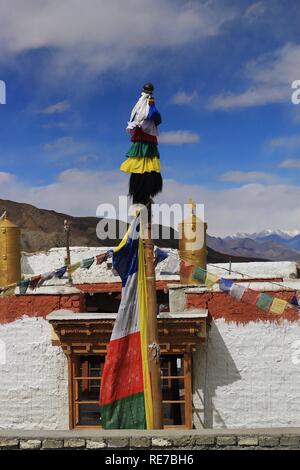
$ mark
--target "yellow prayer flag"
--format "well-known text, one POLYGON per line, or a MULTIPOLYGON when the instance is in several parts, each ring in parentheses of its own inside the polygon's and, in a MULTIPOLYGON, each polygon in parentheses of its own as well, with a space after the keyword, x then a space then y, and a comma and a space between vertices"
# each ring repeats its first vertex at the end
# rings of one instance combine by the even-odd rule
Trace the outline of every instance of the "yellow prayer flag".
POLYGON ((80 261, 78 262, 68 266, 68 272, 69 274, 73 274, 81 265, 81 262, 80 261))
POLYGON ((219 281, 220 278, 214 274, 208 273, 206 275, 205 281, 205 285, 209 288, 213 287, 214 284, 219 281))
POLYGON ((278 298, 274 298, 270 307, 270 313, 277 315, 282 315, 285 309, 288 304, 288 302, 282 299, 278 298))

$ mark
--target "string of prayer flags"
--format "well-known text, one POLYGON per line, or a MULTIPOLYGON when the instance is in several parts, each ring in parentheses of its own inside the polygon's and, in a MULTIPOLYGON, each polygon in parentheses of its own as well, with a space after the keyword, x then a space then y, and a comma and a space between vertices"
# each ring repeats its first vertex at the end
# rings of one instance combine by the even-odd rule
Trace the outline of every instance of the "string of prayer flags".
POLYGON ((80 267, 85 269, 89 269, 92 265, 94 263, 95 259, 94 257, 90 257, 92 258, 83 259, 81 262, 81 263, 80 267))
MULTIPOLYGON (((270 295, 265 293, 254 290, 247 287, 241 283, 234 283, 231 279, 221 278, 220 277, 219 282, 220 291, 221 290, 234 298, 248 304, 254 305, 266 312, 271 314, 278 315, 282 315, 287 307, 299 306, 296 296, 293 296, 290 302, 270 295)), ((201 275, 203 280, 205 278, 204 271, 206 270, 202 270, 201 275)), ((198 271, 202 268, 198 268, 198 271)))
POLYGON ((27 279, 23 279, 18 282, 8 286, 0 287, 0 295, 10 295, 14 294, 15 288, 19 286, 19 291, 21 295, 25 295, 29 287, 32 290, 34 290, 38 287, 42 286, 44 282, 51 279, 55 277, 61 279, 67 271, 71 274, 79 268, 89 269, 96 260, 99 265, 113 255, 113 250, 109 250, 106 252, 101 254, 94 257, 91 257, 75 263, 69 266, 63 266, 55 270, 47 272, 46 273, 33 276, 27 279))

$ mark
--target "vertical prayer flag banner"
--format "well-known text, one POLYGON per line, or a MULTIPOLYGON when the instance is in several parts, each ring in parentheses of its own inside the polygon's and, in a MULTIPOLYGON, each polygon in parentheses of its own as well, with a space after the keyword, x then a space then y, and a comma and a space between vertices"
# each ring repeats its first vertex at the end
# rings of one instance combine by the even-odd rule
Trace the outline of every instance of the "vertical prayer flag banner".
POLYGON ((138 216, 132 223, 125 237, 114 251, 113 258, 113 266, 120 276, 122 281, 122 298, 110 341, 102 376, 100 395, 101 422, 104 429, 153 429, 153 409, 148 361, 147 298, 144 252, 143 242, 140 236, 140 217, 138 216))

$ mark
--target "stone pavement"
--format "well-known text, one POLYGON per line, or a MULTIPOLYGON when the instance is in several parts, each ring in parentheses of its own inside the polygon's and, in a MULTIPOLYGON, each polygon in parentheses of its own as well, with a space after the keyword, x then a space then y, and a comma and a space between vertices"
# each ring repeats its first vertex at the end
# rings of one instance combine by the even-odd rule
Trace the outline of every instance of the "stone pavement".
POLYGON ((0 450, 11 449, 31 449, 66 449, 100 449, 147 449, 174 450, 183 449, 187 450, 208 449, 214 450, 241 449, 255 450, 260 449, 300 449, 300 428, 270 428, 260 429, 213 429, 191 430, 179 430, 169 429, 157 431, 125 430, 90 430, 52 431, 34 430, 30 431, 12 430, 0 430, 0 450))

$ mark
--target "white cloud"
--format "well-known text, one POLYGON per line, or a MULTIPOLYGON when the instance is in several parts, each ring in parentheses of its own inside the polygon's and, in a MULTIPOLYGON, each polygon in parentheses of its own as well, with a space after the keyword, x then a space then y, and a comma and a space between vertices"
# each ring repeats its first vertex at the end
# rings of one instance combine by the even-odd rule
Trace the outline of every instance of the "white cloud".
POLYGON ((49 106, 39 112, 43 113, 41 114, 57 114, 65 112, 66 110, 70 108, 70 103, 66 100, 59 102, 49 106))
POLYGON ((162 132, 159 137, 159 143, 162 143, 172 145, 190 144, 199 142, 200 138, 199 134, 198 134, 194 132, 183 130, 176 130, 178 131, 174 131, 162 132))
POLYGON ((69 156, 77 154, 84 151, 88 151, 88 144, 82 142, 78 142, 74 140, 72 136, 65 136, 43 145, 43 149, 47 152, 51 153, 58 157, 59 156, 69 156))
POLYGON ((273 149, 281 148, 292 149, 300 147, 300 136, 298 135, 292 135, 290 136, 280 137, 274 138, 269 142, 269 146, 273 149))
POLYGON ((13 182, 14 178, 14 177, 15 176, 10 173, 4 172, 0 172, 0 184, 4 184, 13 182))
POLYGON ((279 165, 280 168, 285 168, 289 169, 294 168, 300 168, 300 159, 284 159, 279 165))
POLYGON ((245 72, 245 78, 249 83, 249 87, 244 91, 240 93, 227 92, 211 98, 208 104, 208 108, 214 110, 219 109, 224 110, 247 107, 264 105, 274 103, 291 103, 291 98, 292 92, 291 85, 294 80, 299 78, 300 60, 300 45, 289 43, 273 52, 261 55, 258 59, 247 64, 245 72))
POLYGON ((240 183, 241 182, 253 182, 261 180, 268 181, 272 181, 274 180, 274 176, 268 173, 251 171, 250 172, 238 171, 229 171, 221 175, 217 178, 221 181, 228 182, 240 183))
POLYGON ((254 22, 258 19, 265 15, 267 9, 267 5, 265 1, 261 0, 263 1, 258 1, 250 5, 247 9, 245 13, 245 18, 250 22, 254 22))
POLYGON ((86 0, 83 5, 82 0, 46 0, 39 2, 31 0, 1 0, 0 37, 2 59, 32 50, 43 48, 50 49, 49 60, 52 58, 55 62, 50 64, 53 72, 66 71, 71 66, 75 66, 80 70, 85 66, 85 71, 98 72, 114 67, 125 66, 143 58, 147 61, 147 48, 159 49, 186 45, 193 41, 218 34, 223 24, 235 16, 233 9, 225 6, 221 0, 209 0, 205 2, 198 2, 166 0, 162 1, 158 0, 115 0, 111 2, 106 0, 86 0))
POLYGON ((170 100, 170 103, 176 105, 188 105, 195 101, 197 98, 197 92, 187 93, 182 91, 173 95, 170 100))
MULTIPOLYGON (((299 228, 300 212, 300 187, 283 184, 266 185, 262 184, 248 184, 240 187, 223 190, 209 190, 203 186, 185 184, 172 180, 165 180, 163 193, 156 200, 157 202, 176 203, 185 204, 191 196, 198 203, 205 203, 205 216, 208 223, 209 234, 226 235, 239 231, 246 232, 260 231, 267 228, 274 229, 283 228, 289 230, 299 228)), ((97 206, 102 203, 118 204, 118 195, 126 195, 128 191, 128 176, 118 171, 81 171, 77 169, 71 169, 61 173, 54 182, 43 186, 31 187, 16 179, 11 179, 1 184, 1 198, 30 203, 39 207, 79 216, 95 215, 97 206)))

